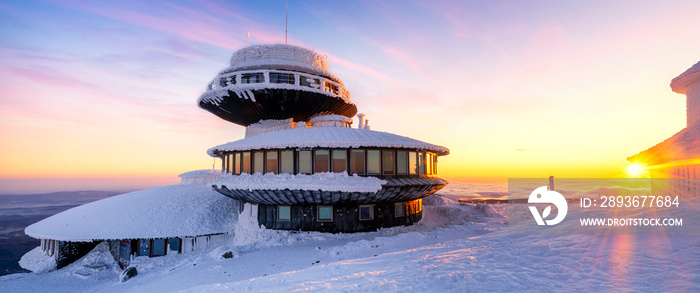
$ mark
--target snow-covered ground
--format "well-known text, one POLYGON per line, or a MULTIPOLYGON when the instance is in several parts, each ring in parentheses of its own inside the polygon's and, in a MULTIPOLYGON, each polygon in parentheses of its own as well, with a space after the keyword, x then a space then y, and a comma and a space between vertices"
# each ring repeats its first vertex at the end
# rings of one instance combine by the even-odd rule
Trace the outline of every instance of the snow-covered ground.
MULTIPOLYGON (((120 271, 103 246, 99 246, 85 258, 63 269, 46 273, 17 274, 0 277, 0 292, 153 292, 272 291, 276 292, 303 291, 397 292, 416 291, 440 292, 445 291, 470 292, 497 291, 566 291, 579 292, 624 291, 700 292, 700 236, 622 235, 514 235, 508 232, 508 205, 460 204, 448 197, 432 196, 424 199, 423 220, 414 226, 385 229, 375 232, 348 234, 334 234, 261 230, 253 224, 243 211, 235 228, 236 237, 233 242, 209 251, 155 258, 138 258, 133 261, 140 275, 125 282, 119 282, 120 271), (226 259, 220 256, 230 250, 235 257, 226 259)), ((697 222, 699 213, 686 210, 672 215, 690 223, 697 222)), ((591 212, 571 204, 567 218, 577 218, 591 212)), ((559 229, 577 229, 577 221, 565 221, 559 229)), ((698 206, 700 199, 694 199, 687 204, 698 206)))

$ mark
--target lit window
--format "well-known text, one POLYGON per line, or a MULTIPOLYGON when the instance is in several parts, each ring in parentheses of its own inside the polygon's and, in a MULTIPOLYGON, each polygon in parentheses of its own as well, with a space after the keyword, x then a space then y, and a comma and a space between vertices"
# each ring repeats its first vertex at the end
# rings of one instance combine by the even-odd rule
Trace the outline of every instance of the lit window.
POLYGON ((433 154, 431 153, 427 153, 427 173, 428 175, 432 175, 433 173, 433 154))
POLYGON ((370 204, 368 205, 360 205, 359 208, 359 220, 363 221, 364 220, 372 220, 374 219, 373 210, 374 205, 370 204))
POLYGON ((367 174, 370 175, 376 175, 380 174, 380 151, 378 150, 367 150, 367 174))
POLYGON ((251 153, 249 152, 243 152, 242 155, 242 162, 241 166, 242 168, 241 172, 246 173, 250 173, 251 171, 251 153))
POLYGON ((395 203, 395 217, 403 217, 404 215, 404 203, 402 202, 397 202, 399 203, 395 203))
POLYGON ((272 72, 269 74, 270 78, 270 83, 287 84, 293 84, 295 83, 295 79, 293 74, 272 72))
POLYGON ((422 212, 422 198, 417 200, 416 199, 417 205, 417 212, 422 212))
POLYGON ((338 89, 337 85, 334 84, 330 82, 326 81, 324 84, 324 90, 328 92, 335 93, 337 94, 338 93, 338 89))
POLYGON ((400 175, 404 175, 408 174, 408 152, 404 151, 397 151, 397 174, 400 175))
POLYGON ((392 150, 383 150, 382 153, 382 158, 383 174, 386 175, 394 175, 394 151, 392 150))
POLYGON ((313 153, 315 153, 314 172, 317 173, 328 172, 329 170, 329 162, 330 164, 329 155, 329 150, 325 149, 318 149, 313 153))
POLYGON ((233 173, 235 164, 236 164, 237 160, 234 160, 234 154, 232 153, 231 152, 228 156, 228 165, 227 169, 229 173, 233 173))
POLYGON ((312 170, 311 165, 312 165, 311 160, 311 151, 309 150, 303 150, 298 152, 298 173, 307 174, 311 174, 312 170))
POLYGON ((286 205, 278 205, 278 215, 277 219, 280 221, 290 221, 291 219, 291 211, 290 206, 286 205))
POLYGON ((221 160, 222 158, 222 172, 225 172, 228 168, 228 155, 222 155, 221 160))
POLYGON ((426 173, 426 158, 425 153, 419 152, 421 153, 418 153, 418 168, 421 175, 425 175, 426 173))
POLYGON ((284 151, 280 151, 280 173, 285 173, 292 174, 294 173, 293 162, 293 157, 294 151, 292 150, 282 150, 284 151))
POLYGON ((242 74, 241 81, 242 84, 256 83, 260 83, 264 82, 264 77, 263 73, 249 73, 247 74, 242 74))
POLYGON ((236 175, 240 174, 241 172, 241 153, 236 153, 235 156, 235 166, 234 170, 236 175))
POLYGON ((433 174, 437 175, 438 171, 437 172, 438 168, 437 170, 438 157, 436 154, 434 157, 433 172, 433 174))
POLYGON ((417 174, 417 169, 416 152, 409 152, 409 170, 410 174, 417 174))
POLYGON ((317 221, 322 222, 332 222, 333 220, 333 206, 318 206, 317 209, 318 218, 317 221))
POLYGON ((264 153, 261 151, 257 152, 253 152, 253 173, 259 173, 257 172, 263 173, 264 171, 264 153))
POLYGON ((364 175, 365 173, 365 151, 360 149, 354 149, 350 151, 350 173, 353 174, 364 175))
POLYGON ((346 172, 347 166, 347 154, 345 149, 341 149, 343 150, 334 150, 333 149, 332 154, 333 172, 338 173, 342 172, 346 172))

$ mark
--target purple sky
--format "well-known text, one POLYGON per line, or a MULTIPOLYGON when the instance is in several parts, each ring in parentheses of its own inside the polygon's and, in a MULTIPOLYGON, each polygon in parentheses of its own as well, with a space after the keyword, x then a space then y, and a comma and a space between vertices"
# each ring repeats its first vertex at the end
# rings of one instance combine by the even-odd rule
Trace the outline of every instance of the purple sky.
MULTIPOLYGON (((626 164, 625 158, 660 142, 685 126, 685 97, 671 92, 668 82, 700 59, 700 30, 696 29, 700 1, 365 1, 351 2, 289 1, 289 43, 310 48, 327 55, 331 71, 343 80, 359 110, 367 114, 373 129, 395 133, 450 147, 451 155, 440 158, 440 175, 450 177, 557 177, 619 176, 626 164)), ((263 44, 284 42, 285 1, 178 1, 174 2, 142 1, 85 2, 81 1, 4 1, 0 5, 0 178, 152 176, 173 176, 189 170, 210 168, 215 161, 204 152, 212 146, 242 138, 244 129, 197 108, 195 101, 218 71, 225 68, 233 51, 249 44, 263 44)))

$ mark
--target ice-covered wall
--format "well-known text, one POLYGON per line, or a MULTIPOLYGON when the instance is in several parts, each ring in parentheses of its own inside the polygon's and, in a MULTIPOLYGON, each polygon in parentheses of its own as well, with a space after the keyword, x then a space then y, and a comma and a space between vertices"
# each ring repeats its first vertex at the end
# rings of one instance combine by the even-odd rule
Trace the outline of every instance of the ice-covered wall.
POLYGON ((689 85, 686 91, 687 125, 688 126, 694 125, 700 121, 700 80, 699 80, 689 85))
POLYGON ((262 120, 256 123, 250 125, 246 127, 245 137, 252 137, 261 134, 269 132, 287 129, 295 128, 295 125, 291 118, 290 119, 272 120, 262 120))
POLYGON ((700 120, 700 62, 698 62, 672 80, 670 86, 674 92, 686 95, 687 127, 699 122, 700 120))

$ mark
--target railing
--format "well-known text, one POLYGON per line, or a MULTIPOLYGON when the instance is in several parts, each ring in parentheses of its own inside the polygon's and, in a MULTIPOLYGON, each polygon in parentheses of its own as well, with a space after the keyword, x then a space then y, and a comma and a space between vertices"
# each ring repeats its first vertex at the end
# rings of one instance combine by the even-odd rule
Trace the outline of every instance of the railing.
POLYGON ((263 84, 267 85, 284 84, 308 88, 321 92, 331 93, 346 100, 350 100, 349 92, 345 89, 343 85, 327 78, 310 74, 305 74, 289 71, 262 70, 254 70, 252 71, 238 71, 234 73, 229 73, 217 76, 214 80, 211 81, 207 87, 207 91, 233 86, 245 84, 263 84))

